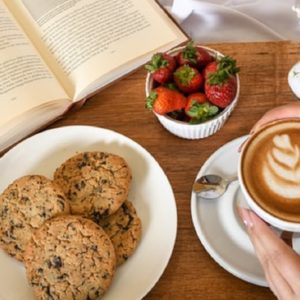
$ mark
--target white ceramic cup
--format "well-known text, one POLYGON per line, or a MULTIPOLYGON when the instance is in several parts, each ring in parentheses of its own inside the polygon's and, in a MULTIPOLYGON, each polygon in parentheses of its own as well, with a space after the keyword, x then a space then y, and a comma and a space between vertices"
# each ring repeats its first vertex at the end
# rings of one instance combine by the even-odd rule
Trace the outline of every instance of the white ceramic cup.
POLYGON ((294 65, 293 65, 288 74, 288 83, 291 89, 296 96, 297 97, 300 99, 300 61, 299 61, 294 65))
MULTIPOLYGON (((294 232, 300 232, 300 223, 288 221, 280 218, 270 213, 261 207, 253 198, 250 194, 247 187, 247 183, 244 178, 242 170, 244 167, 244 157, 249 149, 248 147, 253 141, 255 139, 265 130, 269 127, 277 124, 280 122, 285 122, 288 120, 279 120, 268 124, 259 130, 254 134, 248 138, 247 142, 243 146, 239 159, 238 168, 238 177, 240 185, 241 190, 249 207, 261 218, 268 223, 273 226, 279 229, 294 232)), ((291 120, 295 120, 300 123, 300 119, 288 119, 291 120)), ((256 155, 260 155, 258 152, 256 155)), ((300 181, 299 184, 300 186, 300 181)))

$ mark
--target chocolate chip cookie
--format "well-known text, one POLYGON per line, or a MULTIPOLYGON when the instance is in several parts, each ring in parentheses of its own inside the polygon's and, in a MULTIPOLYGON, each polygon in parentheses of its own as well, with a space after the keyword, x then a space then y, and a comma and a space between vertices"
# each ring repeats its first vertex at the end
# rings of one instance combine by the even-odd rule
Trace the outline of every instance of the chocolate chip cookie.
POLYGON ((131 180, 131 173, 129 167, 123 158, 115 154, 103 152, 84 152, 76 155, 67 160, 55 171, 54 177, 54 181, 61 186, 65 194, 70 201, 71 210, 73 214, 79 214, 91 217, 92 216, 97 217, 101 215, 109 215, 115 212, 127 198, 129 187, 131 180))
POLYGON ((132 255, 137 246, 140 239, 142 230, 142 226, 140 218, 139 218, 133 205, 130 201, 125 201, 119 209, 113 214, 109 216, 96 219, 92 219, 103 228, 110 238, 115 248, 117 260, 117 265, 119 265, 126 261, 128 257, 132 255))
POLYGON ((27 277, 32 287, 37 299, 65 300, 100 299, 108 288, 112 280, 115 270, 116 264, 116 260, 114 248, 109 238, 102 228, 90 220, 79 216, 71 215, 52 218, 44 223, 33 235, 29 243, 24 256, 27 277))
POLYGON ((40 226, 47 220, 59 214, 65 214, 70 212, 69 204, 62 190, 52 181, 44 176, 36 175, 29 175, 17 179, 6 188, 0 196, 0 247, 12 256, 21 261, 23 260, 23 256, 26 245, 30 239, 33 231, 40 226))

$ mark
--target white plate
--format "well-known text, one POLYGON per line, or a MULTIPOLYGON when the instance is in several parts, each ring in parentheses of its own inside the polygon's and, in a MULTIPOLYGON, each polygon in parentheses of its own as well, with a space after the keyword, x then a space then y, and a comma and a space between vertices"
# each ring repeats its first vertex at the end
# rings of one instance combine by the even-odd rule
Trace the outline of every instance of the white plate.
MULTIPOLYGON (((118 268, 112 284, 104 298, 105 300, 126 299, 134 300, 139 299, 146 295, 159 279, 167 265, 172 253, 175 241, 177 229, 177 215, 176 204, 171 186, 164 172, 152 156, 141 146, 127 137, 112 131, 95 127, 83 126, 68 126, 42 132, 20 143, 0 159, 1 176, 0 181, 0 192, 15 179, 26 174, 41 174, 51 178, 55 168, 68 158, 77 152, 98 150, 115 153, 125 158, 132 170, 133 180, 129 196, 135 207, 142 221, 143 231, 141 241, 135 253, 122 265, 118 268)), ((0 300, 29 300, 34 299, 31 289, 27 282, 23 265, 0 251, 0 300)))
MULTIPOLYGON (((226 193, 218 199, 212 200, 206 200, 198 197, 193 192, 191 196, 191 210, 193 223, 198 236, 202 244, 206 250, 216 262, 226 270, 241 279, 254 284, 262 286, 268 286, 258 260, 255 255, 254 249, 241 221, 238 216, 236 210, 237 204, 244 205, 244 199, 239 187, 238 182, 234 182, 229 187, 226 193)), ((240 137, 224 145, 209 157, 198 173, 197 178, 205 174, 218 174, 227 177, 234 177, 237 172, 237 167, 239 155, 238 149, 246 137, 240 137)))

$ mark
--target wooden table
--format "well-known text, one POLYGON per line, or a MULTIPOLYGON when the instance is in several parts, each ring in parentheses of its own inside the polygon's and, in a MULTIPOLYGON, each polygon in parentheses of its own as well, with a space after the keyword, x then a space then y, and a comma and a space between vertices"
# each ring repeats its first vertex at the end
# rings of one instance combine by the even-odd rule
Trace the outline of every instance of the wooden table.
POLYGON ((178 212, 178 234, 172 257, 165 271, 159 281, 149 293, 145 299, 250 299, 275 299, 269 289, 256 286, 243 281, 235 277, 220 267, 208 254, 204 249, 196 235, 191 218, 190 204, 191 186, 199 169, 209 156, 222 145, 235 138, 248 133, 254 123, 269 109, 275 106, 298 100, 290 91, 287 81, 287 73, 291 66, 300 59, 300 45, 286 42, 272 42, 268 43, 254 43, 222 44, 208 45, 237 59, 240 68, 241 91, 238 105, 223 128, 213 136, 200 140, 186 140, 176 137, 165 130, 158 122, 152 113, 145 109, 145 95, 144 88, 146 72, 141 68, 132 74, 108 87, 94 96, 79 110, 70 113, 63 119, 51 126, 56 127, 73 124, 93 125, 114 130, 132 139, 148 150, 159 163, 167 175, 174 190, 178 212))

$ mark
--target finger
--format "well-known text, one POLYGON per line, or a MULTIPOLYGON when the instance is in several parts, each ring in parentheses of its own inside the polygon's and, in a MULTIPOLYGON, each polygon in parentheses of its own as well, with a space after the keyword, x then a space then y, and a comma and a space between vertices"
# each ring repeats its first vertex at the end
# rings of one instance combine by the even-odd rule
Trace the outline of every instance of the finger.
POLYGON ((252 219, 252 223, 255 224, 251 233, 255 236, 259 243, 265 248, 266 254, 273 262, 276 266, 280 266, 280 272, 286 277, 289 282, 294 282, 296 278, 300 278, 300 258, 298 254, 281 239, 273 232, 271 228, 251 211, 249 211, 250 218, 252 219))
POLYGON ((272 121, 278 120, 279 119, 290 118, 294 117, 299 118, 300 116, 300 103, 295 102, 297 103, 292 103, 285 105, 280 106, 273 109, 264 114, 262 118, 254 125, 251 131, 255 132, 256 131, 261 127, 266 124, 272 121))
MULTIPOLYGON (((295 102, 297 103, 292 103, 280 106, 272 109, 268 111, 255 123, 250 132, 250 136, 252 135, 258 130, 265 125, 273 121, 275 121, 281 119, 296 117, 296 118, 300 118, 300 103, 295 102)), ((237 152, 241 152, 242 149, 248 140, 249 136, 240 146, 237 152)))
POLYGON ((281 272, 276 263, 274 263, 274 259, 275 253, 270 255, 258 237, 251 231, 249 234, 252 242, 255 248, 256 253, 259 260, 264 270, 267 279, 269 283, 270 288, 278 298, 283 299, 291 299, 292 295, 294 294, 294 290, 286 279, 281 272))
POLYGON ((264 270, 266 280, 267 280, 269 287, 276 297, 279 299, 279 296, 277 288, 274 284, 269 275, 269 273, 264 270))
POLYGON ((270 227, 253 213, 249 210, 245 209, 239 209, 240 213, 243 220, 246 225, 248 224, 247 228, 251 239, 253 242, 255 247, 258 251, 257 252, 262 260, 267 259, 271 261, 275 265, 282 275, 287 281, 292 283, 296 282, 296 278, 300 278, 300 258, 296 252, 295 252, 283 241, 272 231, 270 227))
MULTIPOLYGON (((254 246, 256 254, 261 264, 263 269, 270 288, 278 298, 285 296, 286 298, 293 295, 293 291, 291 287, 287 281, 278 269, 274 260, 274 256, 278 254, 272 250, 272 252, 268 251, 269 244, 267 248, 260 238, 260 234, 257 234, 257 227, 256 229, 258 219, 252 218, 251 212, 247 209, 240 208, 239 212, 243 220, 246 225, 250 238, 254 246)), ((264 229, 268 231, 267 235, 271 234, 275 234, 270 229, 265 223, 261 221, 263 225, 264 229)))
POLYGON ((294 290, 283 276, 279 269, 278 271, 278 267, 271 262, 271 261, 267 261, 267 265, 263 266, 267 280, 268 280, 270 288, 278 299, 282 299, 286 300, 287 299, 292 299, 295 294, 294 290))

